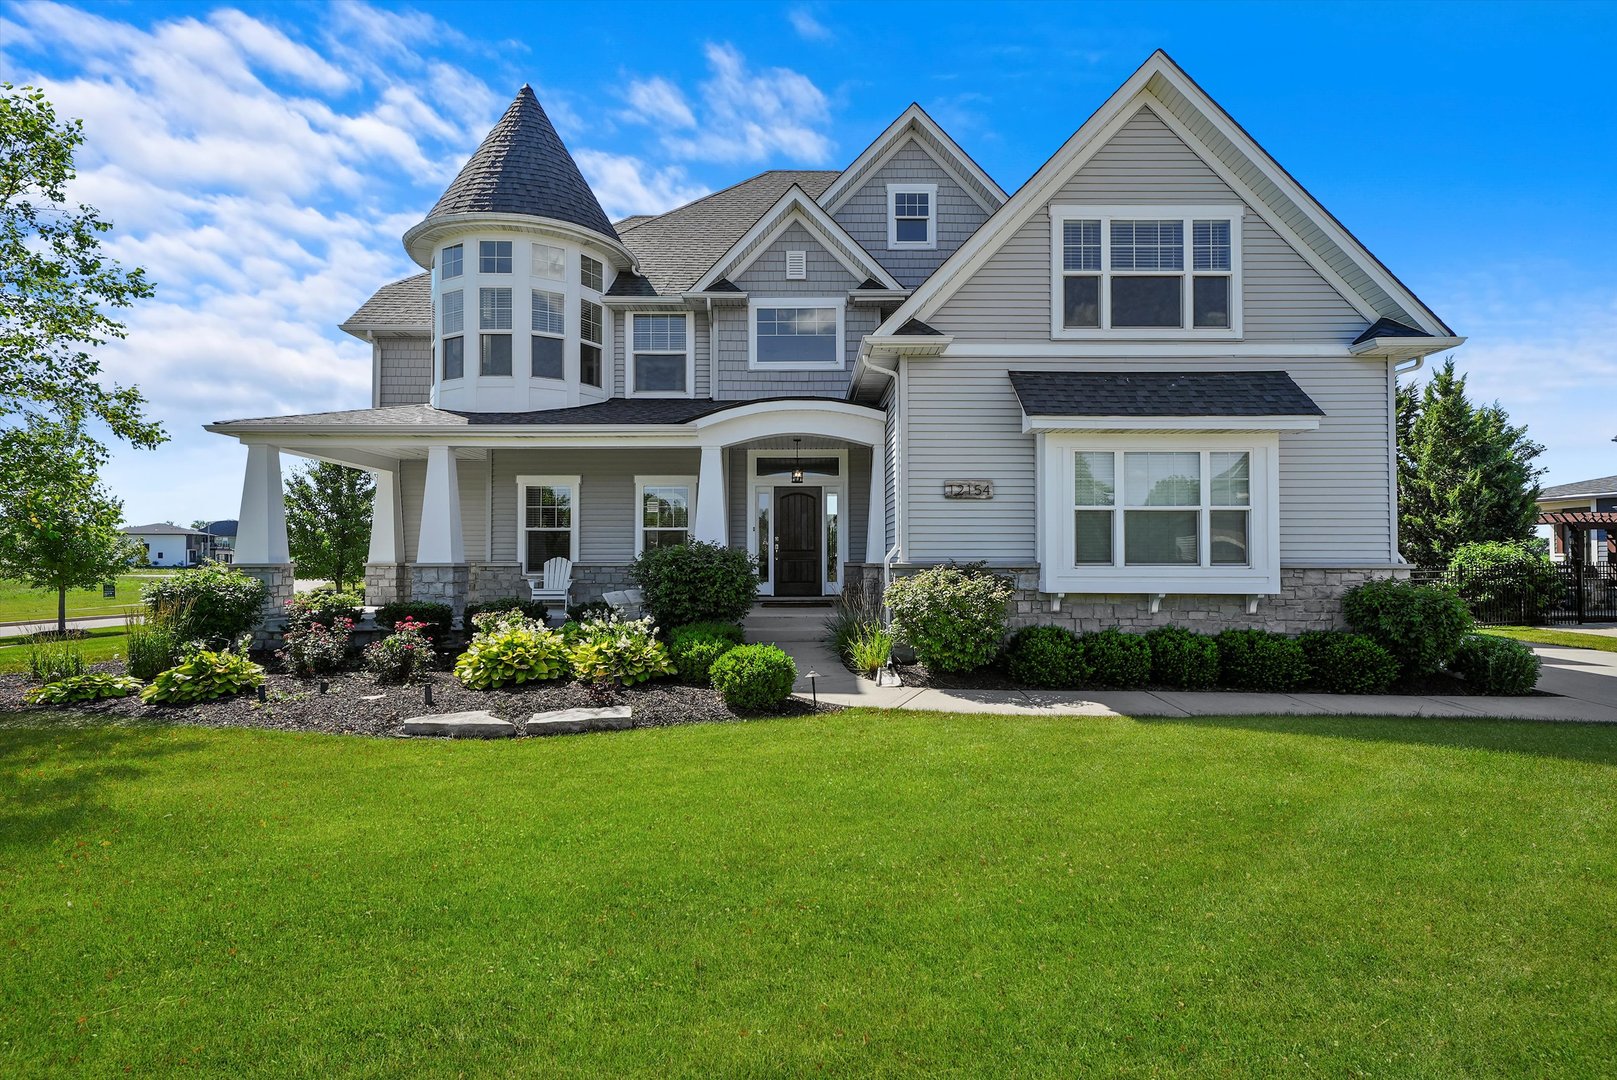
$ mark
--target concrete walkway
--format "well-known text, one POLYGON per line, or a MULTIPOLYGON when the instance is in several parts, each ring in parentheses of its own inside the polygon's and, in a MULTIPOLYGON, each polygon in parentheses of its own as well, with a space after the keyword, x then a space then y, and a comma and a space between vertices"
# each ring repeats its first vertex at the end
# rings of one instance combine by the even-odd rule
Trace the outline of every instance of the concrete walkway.
POLYGON ((1617 653, 1534 646, 1545 662, 1539 688, 1558 697, 1426 696, 1233 693, 1229 692, 944 690, 905 686, 886 689, 853 674, 820 641, 781 641, 779 645, 795 658, 800 677, 793 691, 801 698, 810 698, 809 671, 817 672, 816 687, 819 702, 844 706, 994 714, 1100 716, 1331 715, 1523 719, 1617 723, 1617 653))

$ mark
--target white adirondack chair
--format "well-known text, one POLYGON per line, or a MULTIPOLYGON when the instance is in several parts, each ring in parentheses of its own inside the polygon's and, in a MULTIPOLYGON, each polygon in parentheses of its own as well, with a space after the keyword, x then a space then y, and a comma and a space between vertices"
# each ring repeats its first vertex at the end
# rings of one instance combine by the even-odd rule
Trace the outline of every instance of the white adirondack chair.
POLYGON ((559 602, 565 610, 570 591, 572 568, 571 560, 561 557, 556 557, 544 562, 542 576, 530 576, 528 580, 530 585, 532 601, 546 603, 559 602))
POLYGON ((641 618, 643 613, 644 594, 642 589, 630 589, 618 591, 607 591, 602 598, 617 611, 623 618, 633 620, 641 618))

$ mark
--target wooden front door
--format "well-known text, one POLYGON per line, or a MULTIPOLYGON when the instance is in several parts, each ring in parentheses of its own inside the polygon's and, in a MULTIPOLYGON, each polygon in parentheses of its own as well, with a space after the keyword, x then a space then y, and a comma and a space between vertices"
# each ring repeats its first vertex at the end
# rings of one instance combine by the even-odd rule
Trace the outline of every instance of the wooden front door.
POLYGON ((779 596, 819 596, 822 590, 820 488, 794 487, 775 488, 775 572, 774 595, 779 596))

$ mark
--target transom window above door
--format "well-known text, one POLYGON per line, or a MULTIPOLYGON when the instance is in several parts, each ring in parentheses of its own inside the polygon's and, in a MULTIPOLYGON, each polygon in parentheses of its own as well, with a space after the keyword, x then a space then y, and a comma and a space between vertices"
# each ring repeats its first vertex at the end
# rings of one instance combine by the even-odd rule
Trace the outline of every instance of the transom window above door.
POLYGON ((753 368, 795 369, 830 369, 844 367, 842 301, 835 299, 758 298, 750 302, 749 366, 753 368))
POLYGON ((1102 334, 1121 337, 1240 337, 1240 235, 1242 206, 1166 207, 1053 206, 1052 211, 1052 337, 1071 338, 1102 334))

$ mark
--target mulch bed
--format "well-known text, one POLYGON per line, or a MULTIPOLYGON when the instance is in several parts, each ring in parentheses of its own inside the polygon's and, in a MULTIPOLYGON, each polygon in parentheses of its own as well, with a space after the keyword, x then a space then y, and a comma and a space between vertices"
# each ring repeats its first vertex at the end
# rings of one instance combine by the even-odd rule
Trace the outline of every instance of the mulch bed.
MULTIPOLYGON (((405 718, 483 709, 500 718, 520 722, 537 712, 564 708, 630 705, 636 728, 706 722, 725 722, 749 719, 731 711, 713 689, 662 682, 600 692, 578 683, 550 683, 489 691, 468 690, 447 672, 435 671, 424 680, 432 689, 433 705, 425 705, 423 682, 402 686, 379 685, 370 673, 356 672, 328 676, 326 693, 320 693, 318 680, 302 680, 286 674, 269 673, 265 679, 266 702, 260 703, 254 693, 186 706, 148 705, 135 696, 66 706, 64 711, 101 717, 211 727, 236 727, 373 736, 396 736, 405 718)), ((0 712, 27 709, 22 696, 32 682, 22 675, 0 675, 0 712)), ((773 716, 813 714, 813 705, 790 697, 773 716)), ((122 663, 92 664, 92 670, 122 672, 122 663)))

